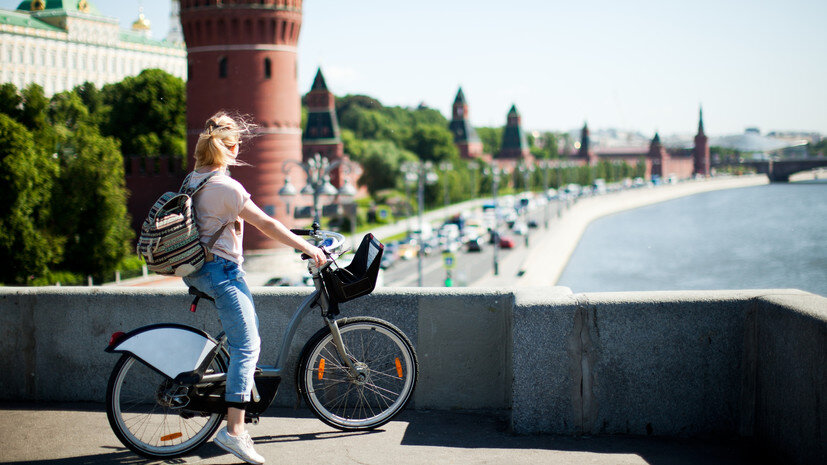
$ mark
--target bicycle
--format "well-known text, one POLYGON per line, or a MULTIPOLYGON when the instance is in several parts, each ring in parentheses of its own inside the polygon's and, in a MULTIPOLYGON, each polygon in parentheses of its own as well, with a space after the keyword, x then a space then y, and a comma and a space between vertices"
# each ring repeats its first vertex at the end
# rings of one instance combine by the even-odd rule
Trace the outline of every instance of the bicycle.
MULTIPOLYGON (((285 331, 275 366, 257 366, 252 396, 245 421, 255 423, 276 397, 292 342, 301 321, 317 305, 326 324, 306 342, 299 358, 295 381, 302 398, 321 421, 340 430, 365 430, 377 428, 393 419, 407 404, 414 390, 418 375, 418 361, 414 347, 402 331, 388 321, 364 316, 337 319, 339 304, 371 293, 375 286, 384 246, 371 234, 366 235, 348 266, 339 268, 335 260, 343 254, 344 235, 320 229, 316 223, 311 230, 292 230, 296 234, 312 237, 330 259, 320 268, 304 255, 315 289, 296 309, 285 331)), ((214 337, 201 330, 184 325, 167 323, 145 326, 126 333, 113 334, 106 352, 122 353, 109 378, 106 400, 107 418, 116 436, 127 448, 144 457, 162 459, 184 455, 203 445, 219 428, 226 413, 224 394, 229 356, 223 331, 214 337)), ((200 298, 213 299, 191 287, 189 293, 195 296, 190 308, 194 313, 200 298)))

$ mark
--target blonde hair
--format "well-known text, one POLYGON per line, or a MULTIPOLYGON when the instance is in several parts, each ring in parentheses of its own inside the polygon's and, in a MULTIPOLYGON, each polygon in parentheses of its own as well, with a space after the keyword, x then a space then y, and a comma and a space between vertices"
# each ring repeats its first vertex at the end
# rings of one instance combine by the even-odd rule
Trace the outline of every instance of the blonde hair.
POLYGON ((251 137, 255 125, 249 122, 242 116, 232 117, 224 111, 220 111, 207 120, 204 131, 200 134, 196 144, 194 153, 196 169, 205 166, 216 165, 224 167, 231 166, 248 165, 233 156, 232 149, 245 139, 251 137))

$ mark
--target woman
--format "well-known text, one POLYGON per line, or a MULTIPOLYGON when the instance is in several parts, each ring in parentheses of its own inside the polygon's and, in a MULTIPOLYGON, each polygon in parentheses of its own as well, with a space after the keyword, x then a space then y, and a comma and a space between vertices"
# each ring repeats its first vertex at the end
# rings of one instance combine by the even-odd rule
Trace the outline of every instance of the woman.
POLYGON ((212 258, 198 271, 184 278, 185 283, 204 292, 213 298, 228 341, 230 355, 225 399, 228 406, 226 427, 221 429, 214 440, 219 446, 249 463, 260 464, 266 460, 254 450, 252 439, 245 429, 245 411, 254 383, 253 377, 259 354, 260 342, 258 331, 258 321, 251 294, 243 278, 245 274, 242 270, 242 242, 244 222, 250 223, 269 237, 308 254, 319 267, 326 261, 324 252, 291 232, 281 223, 265 214, 252 200, 242 185, 227 174, 228 166, 244 164, 237 160, 242 137, 249 134, 251 127, 240 118, 235 119, 220 111, 210 118, 195 147, 195 169, 188 184, 193 187, 209 176, 207 183, 194 195, 196 221, 202 241, 205 245, 220 228, 224 229, 211 250, 212 258))

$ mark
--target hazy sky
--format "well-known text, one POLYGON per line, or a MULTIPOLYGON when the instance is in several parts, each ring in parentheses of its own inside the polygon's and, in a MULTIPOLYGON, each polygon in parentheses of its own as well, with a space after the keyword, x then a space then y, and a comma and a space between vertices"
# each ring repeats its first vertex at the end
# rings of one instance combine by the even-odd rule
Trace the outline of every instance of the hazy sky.
MULTIPOLYGON (((317 67, 321 66, 330 90, 336 94, 359 93, 373 96, 386 105, 414 106, 422 102, 449 117, 451 105, 460 84, 469 103, 471 121, 474 126, 502 126, 512 102, 517 105, 527 130, 570 130, 588 121, 590 127, 639 130, 645 134, 695 133, 699 104, 703 105, 706 132, 713 135, 739 133, 753 125, 765 133, 774 130, 811 130, 827 133, 827 0, 734 1, 730 0, 588 0, 574 1, 430 0, 408 1, 368 0, 305 0, 299 47, 299 93, 308 92, 317 67)), ((169 0, 91 0, 103 14, 120 18, 122 27, 130 26, 141 3, 158 39, 168 31, 169 0)), ((0 0, 0 8, 15 8, 19 0, 0 0)))

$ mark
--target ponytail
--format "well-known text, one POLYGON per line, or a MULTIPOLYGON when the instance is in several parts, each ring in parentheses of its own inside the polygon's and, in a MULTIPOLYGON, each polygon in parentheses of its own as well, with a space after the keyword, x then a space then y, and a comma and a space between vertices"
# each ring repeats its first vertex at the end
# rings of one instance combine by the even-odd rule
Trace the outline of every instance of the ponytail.
POLYGON ((217 113, 207 120, 205 130, 199 134, 194 153, 195 161, 195 168, 212 165, 227 166, 248 165, 233 156, 232 148, 241 143, 242 139, 251 137, 255 126, 241 117, 234 118, 222 111, 217 113))

